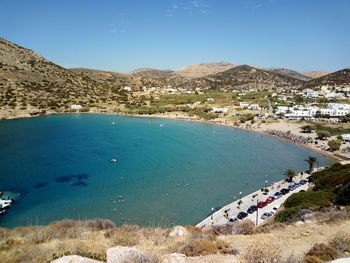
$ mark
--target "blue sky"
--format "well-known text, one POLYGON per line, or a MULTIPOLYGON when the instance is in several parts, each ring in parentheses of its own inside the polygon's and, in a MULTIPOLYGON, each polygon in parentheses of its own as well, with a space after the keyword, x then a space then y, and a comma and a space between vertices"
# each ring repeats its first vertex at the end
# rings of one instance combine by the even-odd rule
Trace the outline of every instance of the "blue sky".
POLYGON ((145 67, 177 70, 186 65, 191 64, 221 61, 226 61, 237 64, 247 64, 259 67, 285 67, 301 71, 321 70, 334 71, 350 67, 350 0, 344 0, 173 0, 30 0, 0 0, 0 36, 25 47, 32 49, 48 59, 65 67, 83 67, 123 72, 145 67))

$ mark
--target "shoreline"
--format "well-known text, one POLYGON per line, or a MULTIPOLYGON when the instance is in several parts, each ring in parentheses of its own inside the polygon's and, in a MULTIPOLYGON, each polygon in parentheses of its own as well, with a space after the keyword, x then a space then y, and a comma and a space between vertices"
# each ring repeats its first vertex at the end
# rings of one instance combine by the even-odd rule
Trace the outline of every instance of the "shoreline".
POLYGON ((212 125, 217 125, 224 126, 236 129, 259 133, 264 135, 273 137, 280 140, 285 141, 290 143, 304 148, 327 157, 335 161, 345 161, 341 158, 332 153, 323 151, 310 145, 303 144, 297 143, 287 139, 277 136, 273 135, 262 130, 251 128, 246 128, 234 125, 226 122, 222 120, 216 121, 212 121, 196 117, 193 118, 185 116, 153 115, 148 115, 128 114, 124 113, 104 112, 65 112, 63 113, 48 113, 43 115, 31 116, 24 116, 12 117, 5 119, 0 119, 0 121, 12 120, 19 119, 25 119, 42 117, 56 115, 81 114, 95 114, 110 115, 125 116, 141 118, 154 118, 165 119, 178 120, 192 122, 202 123, 212 125))

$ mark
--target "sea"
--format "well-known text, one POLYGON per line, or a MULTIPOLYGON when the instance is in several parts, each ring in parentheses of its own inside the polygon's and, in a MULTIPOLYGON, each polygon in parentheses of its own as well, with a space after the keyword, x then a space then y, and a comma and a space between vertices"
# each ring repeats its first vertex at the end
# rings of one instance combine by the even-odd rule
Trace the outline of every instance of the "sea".
POLYGON ((254 132, 223 126, 176 120, 156 118, 142 118, 102 114, 69 114, 0 121, 0 191, 10 192, 18 196, 5 215, 0 216, 0 227, 10 228, 28 225, 40 225, 63 219, 85 220, 99 218, 113 220, 117 225, 128 224, 135 224, 143 226, 162 227, 179 224, 184 225, 197 223, 209 215, 212 210, 223 206, 243 195, 248 194, 266 185, 284 179, 283 173, 288 169, 303 171, 307 169, 307 164, 304 160, 309 156, 316 156, 320 166, 328 164, 331 160, 307 149, 279 139, 254 132))

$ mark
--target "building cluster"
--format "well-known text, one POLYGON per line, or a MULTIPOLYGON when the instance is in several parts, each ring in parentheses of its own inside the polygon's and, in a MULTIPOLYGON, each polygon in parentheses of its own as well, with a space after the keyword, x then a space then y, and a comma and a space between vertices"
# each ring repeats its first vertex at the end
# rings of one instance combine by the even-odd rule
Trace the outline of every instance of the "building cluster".
POLYGON ((335 117, 335 118, 343 116, 350 114, 350 105, 348 104, 332 103, 328 103, 326 108, 321 108, 313 106, 314 107, 305 107, 300 105, 296 105, 291 107, 283 106, 278 106, 275 114, 284 114, 284 118, 300 120, 302 118, 309 120, 313 120, 317 118, 328 117, 335 117))
POLYGON ((196 88, 195 91, 186 89, 184 88, 172 88, 171 86, 159 87, 144 87, 146 86, 142 87, 142 92, 146 94, 154 94, 171 95, 190 94, 192 94, 196 92, 201 93, 201 89, 200 88, 196 88))
POLYGON ((245 107, 251 110, 261 110, 261 107, 257 104, 251 104, 244 102, 240 102, 240 105, 238 106, 245 108, 245 107))
POLYGON ((349 98, 350 92, 350 87, 325 86, 321 86, 318 90, 306 89, 302 90, 302 95, 306 98, 314 98, 323 97, 329 99, 337 98, 342 99, 349 98))

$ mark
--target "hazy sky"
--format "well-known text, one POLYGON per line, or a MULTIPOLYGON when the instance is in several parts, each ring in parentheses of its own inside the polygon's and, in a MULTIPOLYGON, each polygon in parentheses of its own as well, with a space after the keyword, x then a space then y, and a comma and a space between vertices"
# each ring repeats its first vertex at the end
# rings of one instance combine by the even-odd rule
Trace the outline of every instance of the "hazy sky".
POLYGON ((173 0, 15 0, 0 0, 0 36, 27 48, 32 49, 48 59, 65 67, 83 67, 117 71, 128 71, 143 67, 178 70, 185 65, 209 62, 226 61, 238 64, 246 64, 262 67, 285 67, 301 71, 321 70, 332 71, 350 67, 350 0, 173 0))

